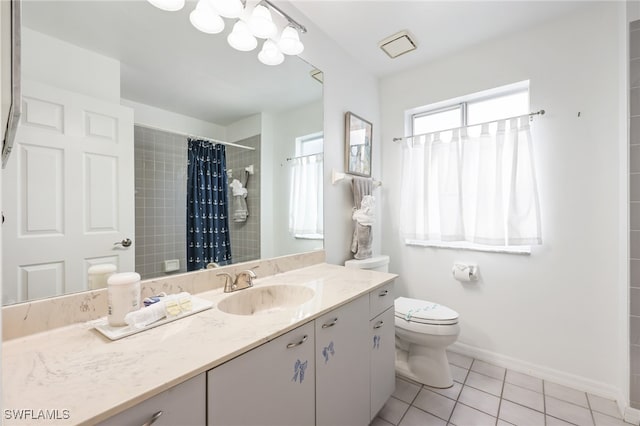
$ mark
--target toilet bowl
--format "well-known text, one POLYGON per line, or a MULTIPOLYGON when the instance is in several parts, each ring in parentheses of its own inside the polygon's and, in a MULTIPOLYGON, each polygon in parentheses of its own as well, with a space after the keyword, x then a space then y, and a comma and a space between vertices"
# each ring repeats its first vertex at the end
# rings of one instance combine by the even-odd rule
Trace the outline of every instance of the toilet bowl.
POLYGON ((441 388, 448 388, 454 385, 446 353, 446 348, 456 341, 459 334, 458 313, 445 306, 427 301, 402 297, 398 297, 395 301, 396 361, 396 372, 400 375, 432 387, 441 388))

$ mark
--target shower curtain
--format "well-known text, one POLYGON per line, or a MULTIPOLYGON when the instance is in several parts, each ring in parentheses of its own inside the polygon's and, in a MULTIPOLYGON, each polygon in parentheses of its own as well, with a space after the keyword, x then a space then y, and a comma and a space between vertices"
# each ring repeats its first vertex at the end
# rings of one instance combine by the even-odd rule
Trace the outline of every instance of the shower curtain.
POLYGON ((225 265, 231 263, 232 258, 229 232, 227 194, 228 185, 227 181, 225 147, 219 144, 213 144, 204 140, 188 139, 187 211, 187 270, 191 271, 205 268, 208 263, 214 262, 220 265, 225 265))

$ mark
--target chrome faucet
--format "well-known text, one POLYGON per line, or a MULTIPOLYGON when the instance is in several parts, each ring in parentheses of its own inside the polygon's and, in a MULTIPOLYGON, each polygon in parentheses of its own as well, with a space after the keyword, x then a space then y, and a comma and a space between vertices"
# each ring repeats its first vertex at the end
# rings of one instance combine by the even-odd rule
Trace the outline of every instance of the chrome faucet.
POLYGON ((234 278, 231 274, 224 272, 215 275, 225 277, 225 281, 224 292, 227 293, 248 288, 253 286, 253 280, 257 277, 254 271, 250 270, 244 270, 237 274, 238 275, 234 278))

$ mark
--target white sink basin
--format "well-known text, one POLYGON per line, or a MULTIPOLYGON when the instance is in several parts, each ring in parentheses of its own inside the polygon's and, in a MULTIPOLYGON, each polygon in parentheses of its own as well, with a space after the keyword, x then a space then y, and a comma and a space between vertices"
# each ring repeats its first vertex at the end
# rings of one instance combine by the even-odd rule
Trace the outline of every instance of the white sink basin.
POLYGON ((296 308, 313 298, 315 291, 308 287, 293 285, 274 285, 272 286, 266 286, 250 288, 245 290, 240 290, 220 301, 217 306, 219 310, 227 313, 239 315, 248 315, 263 314, 296 308))

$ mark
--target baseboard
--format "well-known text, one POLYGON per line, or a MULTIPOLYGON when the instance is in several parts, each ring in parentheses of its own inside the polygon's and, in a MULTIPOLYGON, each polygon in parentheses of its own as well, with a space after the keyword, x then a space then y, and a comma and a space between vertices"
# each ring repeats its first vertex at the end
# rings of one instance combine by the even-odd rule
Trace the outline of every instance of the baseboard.
POLYGON ((505 368, 586 392, 593 395, 616 401, 620 412, 624 414, 625 421, 638 425, 640 422, 640 411, 628 407, 628 402, 621 390, 611 385, 568 373, 535 364, 461 343, 457 342, 449 347, 449 350, 505 368))
POLYGON ((640 410, 631 407, 627 407, 625 411, 624 412, 624 421, 635 425, 639 425, 640 423, 640 410))

